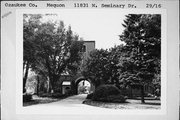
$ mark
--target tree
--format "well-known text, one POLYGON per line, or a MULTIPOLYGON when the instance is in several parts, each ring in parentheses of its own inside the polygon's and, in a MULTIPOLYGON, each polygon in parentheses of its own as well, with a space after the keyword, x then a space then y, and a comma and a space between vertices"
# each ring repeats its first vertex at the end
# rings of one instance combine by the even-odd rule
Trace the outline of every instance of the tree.
POLYGON ((119 60, 118 59, 121 55, 121 50, 122 52, 123 45, 119 45, 121 46, 116 46, 107 50, 102 49, 98 50, 97 49, 91 52, 89 57, 84 67, 83 71, 83 75, 87 77, 87 78, 90 77, 90 79, 95 85, 95 87, 98 87, 99 85, 106 84, 113 84, 119 87, 119 81, 118 76, 119 78, 118 71, 118 64, 119 60))
POLYGON ((36 59, 36 44, 34 43, 35 39, 35 31, 37 27, 40 23, 40 18, 43 17, 39 14, 33 15, 29 14, 31 15, 24 14, 23 17, 23 92, 27 91, 26 90, 25 88, 28 75, 29 70, 34 63, 35 63, 36 59))
POLYGON ((124 46, 122 45, 118 45, 120 46, 115 46, 109 49, 108 64, 107 66, 111 76, 110 75, 110 79, 108 81, 109 84, 113 84, 117 86, 119 88, 120 88, 119 85, 120 84, 119 81, 119 72, 118 74, 119 65, 118 67, 119 62, 119 58, 122 56, 123 52, 123 50, 122 52, 124 46))
POLYGON ((86 64, 83 68, 83 75, 88 78, 90 78, 90 79, 95 86, 96 87, 97 87, 102 84, 106 84, 107 83, 109 78, 110 78, 110 72, 108 70, 108 54, 109 54, 108 50, 101 49, 99 50, 95 49, 97 50, 92 51, 90 54, 89 58, 87 60, 86 64))
POLYGON ((124 20, 124 24, 122 24, 125 28, 123 32, 120 36, 120 40, 125 42, 124 51, 124 55, 120 57, 118 66, 120 67, 119 72, 119 74, 120 82, 127 85, 127 84, 132 86, 134 85, 138 85, 141 89, 141 100, 143 104, 144 102, 144 85, 150 83, 152 83, 152 81, 156 74, 160 74, 160 66, 161 46, 161 16, 157 14, 152 15, 148 14, 141 14, 137 15, 131 14, 126 16, 126 20, 124 20))
POLYGON ((56 29, 53 23, 48 23, 42 24, 42 25, 38 31, 39 32, 36 37, 36 39, 40 40, 40 47, 41 51, 39 51, 39 56, 45 61, 41 61, 41 62, 46 69, 47 69, 50 82, 50 90, 52 91, 54 90, 54 86, 57 81, 60 77, 63 72, 74 72, 77 70, 81 57, 80 53, 81 45, 82 45, 78 40, 78 36, 73 36, 70 26, 69 29, 66 31, 65 32, 64 26, 65 25, 61 22, 59 27, 56 29))
MULTIPOLYGON (((50 87, 49 91, 54 91, 54 86, 56 82, 60 78, 62 73, 64 72, 68 72, 68 73, 77 71, 80 63, 81 58, 81 54, 80 51, 82 47, 82 41, 79 41, 79 39, 78 35, 74 35, 70 27, 66 30, 62 21, 54 21, 56 22, 50 21, 46 21, 44 22, 40 21, 40 24, 38 24, 31 35, 32 36, 33 36, 32 40, 32 44, 31 48, 33 48, 32 57, 35 59, 28 58, 28 60, 32 60, 32 64, 31 66, 32 70, 39 74, 48 76, 50 87)), ((29 51, 32 49, 28 49, 24 56, 30 56, 29 51)), ((28 45, 28 44, 24 43, 24 51, 28 45)), ((26 35, 24 41, 26 41, 26 35)), ((30 21, 29 24, 31 24, 30 21)))

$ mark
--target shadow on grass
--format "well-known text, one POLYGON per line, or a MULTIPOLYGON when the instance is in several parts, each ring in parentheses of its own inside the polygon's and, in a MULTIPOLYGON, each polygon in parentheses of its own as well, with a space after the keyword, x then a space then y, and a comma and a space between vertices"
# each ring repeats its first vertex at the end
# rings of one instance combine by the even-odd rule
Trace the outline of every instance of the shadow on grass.
POLYGON ((34 105, 40 104, 44 104, 58 101, 59 100, 61 99, 52 99, 50 100, 31 100, 27 102, 23 102, 23 105, 24 107, 34 105))
POLYGON ((90 99, 87 99, 83 101, 82 104, 87 104, 92 102, 101 103, 106 103, 119 104, 125 104, 130 103, 128 101, 122 102, 116 102, 102 101, 94 101, 90 99))
POLYGON ((83 101, 83 105, 84 104, 92 106, 105 108, 120 109, 159 109, 160 107, 159 105, 161 104, 158 102, 154 102, 150 101, 152 102, 147 101, 146 103, 142 103, 138 101, 140 100, 132 101, 126 101, 123 103, 110 102, 94 101, 90 99, 85 99, 87 100, 83 101))
MULTIPOLYGON (((148 97, 144 97, 144 100, 160 100, 160 98, 148 97)), ((141 100, 141 97, 136 97, 132 98, 128 98, 128 99, 137 100, 141 100)))
POLYGON ((161 103, 154 103, 150 102, 146 102, 142 104, 149 105, 161 105, 161 103))
POLYGON ((38 97, 35 99, 30 100, 25 102, 24 100, 23 105, 23 107, 34 105, 41 104, 45 104, 54 102, 58 101, 62 99, 64 99, 71 96, 71 95, 66 96, 64 95, 62 96, 46 96, 38 97))
POLYGON ((39 104, 39 101, 37 100, 31 100, 27 102, 23 102, 23 105, 24 107, 27 106, 38 104, 39 104))
POLYGON ((125 105, 126 105, 130 103, 130 102, 127 101, 123 102, 110 102, 98 101, 94 101, 90 99, 87 99, 83 101, 82 104, 85 104, 94 106, 98 107, 102 105, 108 104, 109 105, 114 105, 112 104, 116 105, 120 105, 118 104, 125 105))

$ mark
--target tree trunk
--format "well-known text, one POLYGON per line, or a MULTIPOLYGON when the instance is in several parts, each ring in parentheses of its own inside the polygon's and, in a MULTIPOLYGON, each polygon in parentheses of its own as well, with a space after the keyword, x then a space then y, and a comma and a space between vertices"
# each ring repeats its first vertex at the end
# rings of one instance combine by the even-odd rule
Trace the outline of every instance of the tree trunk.
POLYGON ((49 93, 50 89, 49 91, 50 87, 50 81, 48 76, 47 79, 47 86, 46 90, 47 88, 47 93, 49 93))
POLYGON ((131 86, 130 89, 130 97, 133 98, 133 91, 131 86))
POLYGON ((51 82, 51 93, 54 93, 54 83, 52 79, 51 82))
POLYGON ((54 88, 53 77, 51 76, 49 76, 49 88, 48 93, 54 93, 54 88))
POLYGON ((39 89, 40 87, 39 84, 40 86, 39 82, 40 84, 39 77, 38 75, 37 77, 37 89, 36 93, 37 91, 37 96, 39 96, 39 89))
POLYGON ((53 79, 52 70, 49 63, 48 58, 47 56, 46 61, 46 65, 48 69, 49 83, 49 89, 48 93, 53 93, 54 91, 53 79))
POLYGON ((141 89, 141 103, 145 103, 144 96, 144 86, 142 84, 141 89))
POLYGON ((51 78, 49 76, 49 82, 48 93, 51 93, 52 87, 51 78))
POLYGON ((29 63, 27 62, 25 70, 25 74, 23 78, 23 93, 27 92, 26 91, 26 87, 25 89, 26 86, 26 83, 28 75, 29 67, 29 63))

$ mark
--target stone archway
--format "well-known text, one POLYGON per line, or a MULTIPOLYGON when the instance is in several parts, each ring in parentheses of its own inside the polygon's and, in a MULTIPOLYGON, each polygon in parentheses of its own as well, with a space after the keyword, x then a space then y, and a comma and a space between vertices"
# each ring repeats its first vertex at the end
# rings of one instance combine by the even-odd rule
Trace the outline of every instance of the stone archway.
POLYGON ((95 89, 95 88, 91 81, 89 81, 91 80, 84 77, 80 77, 76 79, 75 79, 72 84, 74 86, 72 86, 74 89, 74 93, 77 94, 78 94, 78 84, 82 81, 88 81, 90 84, 90 93, 94 91, 95 89))

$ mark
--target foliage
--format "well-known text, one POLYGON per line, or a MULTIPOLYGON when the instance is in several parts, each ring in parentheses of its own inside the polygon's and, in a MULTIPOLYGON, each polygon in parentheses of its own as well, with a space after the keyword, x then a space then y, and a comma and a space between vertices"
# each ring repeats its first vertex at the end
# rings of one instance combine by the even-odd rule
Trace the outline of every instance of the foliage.
POLYGON ((30 94, 24 94, 23 97, 23 102, 28 102, 32 100, 32 95, 30 94))
POLYGON ((91 93, 87 95, 86 99, 92 99, 93 95, 93 93, 91 93))
POLYGON ((107 83, 110 84, 117 85, 115 86, 119 88, 119 74, 118 72, 119 68, 118 63, 119 65, 119 59, 124 53, 123 54, 123 49, 124 45, 120 45, 118 46, 114 46, 113 48, 109 49, 108 64, 108 66, 107 66, 110 73, 110 75, 109 73, 110 77, 107 83))
POLYGON ((120 90, 116 87, 112 85, 102 85, 97 88, 96 89, 93 95, 92 99, 95 100, 100 100, 101 98, 105 98, 110 95, 116 95, 120 94, 120 90))
POLYGON ((115 85, 119 88, 123 89, 130 85, 131 87, 135 86, 142 90, 141 94, 142 98, 142 102, 144 102, 143 98, 144 94, 144 85, 151 84, 155 84, 160 86, 160 79, 161 57, 161 16, 158 14, 129 14, 124 21, 123 28, 124 26, 124 31, 120 36, 120 40, 125 43, 123 45, 115 46, 108 50, 96 50, 91 53, 86 65, 84 67, 83 71, 83 75, 90 78, 92 82, 97 87, 103 84, 111 84, 115 85))
POLYGON ((107 50, 102 50, 104 49, 97 50, 97 49, 93 51, 90 54, 90 56, 87 61, 85 67, 84 65, 83 75, 87 77, 90 77, 92 81, 91 81, 96 87, 102 84, 106 83, 110 76, 109 71, 107 66, 108 64, 108 58, 107 58, 109 53, 108 52, 107 50))
POLYGON ((26 92, 25 88, 28 75, 28 72, 31 67, 32 66, 33 66, 36 60, 36 44, 34 44, 35 40, 35 33, 34 35, 35 30, 40 23, 40 20, 42 16, 39 14, 31 15, 33 14, 26 15, 28 14, 24 14, 23 17, 23 40, 24 38, 23 43, 23 92, 26 92))
POLYGON ((117 95, 110 95, 106 97, 108 98, 102 98, 101 101, 108 102, 119 103, 123 103, 127 100, 126 99, 123 95, 119 94, 117 95))
POLYGON ((125 102, 126 99, 125 98, 122 94, 121 96, 120 90, 116 87, 112 85, 102 85, 98 87, 92 95, 90 93, 89 97, 93 96, 92 97, 92 100, 96 101, 109 102, 116 102, 121 103, 125 102))
POLYGON ((131 15, 127 15, 123 25, 125 28, 124 32, 120 36, 120 40, 125 42, 124 51, 125 54, 120 57, 118 67, 119 65, 119 75, 120 83, 125 86, 128 85, 141 85, 142 95, 142 102, 144 102, 143 93, 144 95, 143 86, 146 84, 151 83, 154 78, 156 74, 160 74, 160 68, 161 62, 160 64, 161 48, 161 16, 156 14, 152 15, 148 14, 149 15, 143 14, 136 15, 132 14, 129 14, 131 15))
POLYGON ((78 35, 74 35, 72 30, 70 26, 66 30, 64 23, 61 21, 47 21, 43 22, 40 18, 43 18, 43 14, 41 17, 35 17, 38 15, 32 15, 26 14, 24 18, 24 63, 27 59, 32 64, 28 67, 30 68, 38 74, 45 76, 43 77, 48 77, 50 85, 49 90, 50 91, 54 89, 54 85, 61 76, 62 73, 72 73, 76 72, 79 68, 80 61, 81 59, 81 55, 80 51, 82 47, 82 41, 79 41, 79 39, 78 35), (26 57, 26 56, 30 56, 31 57, 26 57))
POLYGON ((130 15, 126 16, 127 18, 124 22, 123 27, 124 25, 125 29, 123 33, 120 37, 120 40, 125 42, 126 44, 123 50, 127 53, 121 57, 120 58, 119 67, 121 68, 120 72, 122 73, 127 72, 127 74, 131 74, 130 78, 134 77, 134 81, 139 80, 141 80, 141 83, 151 81, 154 76, 154 73, 159 74, 160 72, 160 59, 161 51, 160 53, 161 45, 161 19, 160 15, 145 15, 141 14, 143 15, 130 15))
POLYGON ((44 97, 55 98, 64 98, 66 96, 64 94, 58 93, 42 93, 38 96, 40 97, 44 97))
POLYGON ((108 50, 104 50, 104 49, 97 50, 97 49, 91 52, 89 57, 83 70, 83 75, 87 77, 88 78, 90 78, 92 83, 97 87, 100 85, 105 84, 114 84, 118 86, 119 82, 118 77, 118 67, 117 65, 119 61, 118 60, 118 59, 121 55, 121 50, 122 52, 123 45, 119 45, 121 46, 115 46, 115 47, 108 50))

